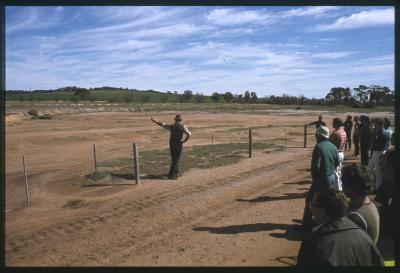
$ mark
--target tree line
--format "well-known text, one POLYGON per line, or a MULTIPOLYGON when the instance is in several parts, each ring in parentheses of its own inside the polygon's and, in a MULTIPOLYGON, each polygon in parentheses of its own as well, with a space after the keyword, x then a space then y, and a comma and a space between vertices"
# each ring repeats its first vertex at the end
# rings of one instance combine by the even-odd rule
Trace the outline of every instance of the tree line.
POLYGON ((394 91, 385 86, 373 85, 368 86, 360 85, 351 89, 348 87, 332 87, 324 98, 308 98, 302 95, 296 96, 285 94, 278 96, 274 95, 259 97, 256 92, 246 91, 242 94, 234 94, 231 92, 214 92, 209 96, 199 92, 195 93, 190 90, 185 90, 180 94, 176 91, 161 92, 153 90, 141 90, 107 86, 91 88, 82 88, 74 86, 61 88, 53 90, 34 90, 30 92, 22 90, 7 90, 6 97, 8 100, 31 101, 70 101, 74 102, 87 101, 93 102, 98 101, 119 102, 137 102, 146 103, 150 102, 173 103, 236 103, 243 104, 247 103, 252 104, 262 103, 266 104, 307 105, 347 105, 357 107, 372 107, 378 105, 394 105, 394 91))

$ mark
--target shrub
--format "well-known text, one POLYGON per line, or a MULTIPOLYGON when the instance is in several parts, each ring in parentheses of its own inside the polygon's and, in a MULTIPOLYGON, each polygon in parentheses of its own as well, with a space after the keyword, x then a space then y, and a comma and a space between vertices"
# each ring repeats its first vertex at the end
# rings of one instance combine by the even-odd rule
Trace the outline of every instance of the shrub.
POLYGON ((32 118, 38 118, 39 114, 39 112, 37 110, 33 109, 32 109, 27 112, 31 117, 32 118))

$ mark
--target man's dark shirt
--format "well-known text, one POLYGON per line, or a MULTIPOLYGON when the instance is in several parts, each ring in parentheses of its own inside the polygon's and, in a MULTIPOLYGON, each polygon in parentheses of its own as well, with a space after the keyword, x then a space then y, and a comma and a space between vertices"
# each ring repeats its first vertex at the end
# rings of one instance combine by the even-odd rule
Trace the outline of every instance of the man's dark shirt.
POLYGON ((343 123, 344 129, 346 132, 351 132, 351 131, 353 127, 353 123, 350 119, 349 121, 346 121, 343 123))
POLYGON ((325 126, 326 128, 326 123, 322 121, 317 120, 317 121, 307 124, 310 125, 314 125, 315 123, 316 129, 317 129, 322 126, 325 126))
POLYGON ((390 145, 390 133, 385 130, 386 129, 380 128, 382 129, 377 130, 373 137, 372 142, 371 150, 376 151, 383 151, 388 149, 390 145))

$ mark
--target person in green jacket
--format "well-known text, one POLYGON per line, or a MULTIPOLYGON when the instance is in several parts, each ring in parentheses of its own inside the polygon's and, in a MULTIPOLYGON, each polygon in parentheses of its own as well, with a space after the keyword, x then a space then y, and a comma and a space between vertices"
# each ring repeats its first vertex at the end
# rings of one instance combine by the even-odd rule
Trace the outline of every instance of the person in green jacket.
POLYGON ((348 204, 344 193, 337 190, 328 188, 315 194, 310 205, 312 212, 314 221, 316 222, 317 226, 313 228, 312 235, 308 238, 302 241, 298 255, 297 266, 384 266, 384 262, 380 253, 370 236, 346 216, 348 204))
POLYGON ((313 150, 311 164, 311 169, 312 183, 306 197, 302 225, 297 229, 303 231, 311 231, 314 224, 312 218, 311 209, 310 211, 309 205, 315 192, 316 192, 325 188, 337 188, 337 180, 334 172, 339 164, 339 155, 336 146, 329 141, 329 128, 322 126, 317 129, 315 134, 317 142, 313 150))

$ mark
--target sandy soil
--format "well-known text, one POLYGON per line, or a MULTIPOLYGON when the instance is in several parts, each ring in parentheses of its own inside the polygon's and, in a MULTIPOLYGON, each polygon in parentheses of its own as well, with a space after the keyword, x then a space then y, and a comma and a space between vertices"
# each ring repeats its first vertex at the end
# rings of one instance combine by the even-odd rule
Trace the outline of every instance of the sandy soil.
MULTIPOLYGON (((292 229, 302 218, 305 194, 311 182, 309 171, 312 147, 315 142, 312 134, 313 128, 309 126, 308 147, 303 149, 303 124, 315 120, 317 113, 295 112, 268 114, 213 114, 189 112, 181 114, 193 135, 186 146, 209 144, 212 132, 216 143, 247 141, 247 132, 231 130, 237 128, 260 127, 254 130, 254 142, 258 139, 274 141, 283 146, 283 125, 287 134, 287 145, 282 151, 267 154, 262 151, 254 151, 252 157, 231 165, 206 169, 192 169, 186 172, 177 180, 143 179, 141 184, 86 187, 79 186, 93 170, 92 145, 96 142, 98 161, 118 157, 129 157, 132 153, 132 142, 138 143, 141 150, 166 149, 168 142, 168 132, 150 122, 150 116, 168 122, 172 120, 174 113, 87 113, 55 116, 53 120, 24 120, 6 126, 6 204, 9 211, 6 215, 6 266, 289 266, 295 264, 301 237, 292 229), (21 156, 25 156, 29 178, 30 206, 25 205, 24 179, 21 156), (69 200, 79 199, 83 201, 75 206, 65 206, 69 200)), ((324 118, 329 125, 334 115, 328 112, 324 118)))

